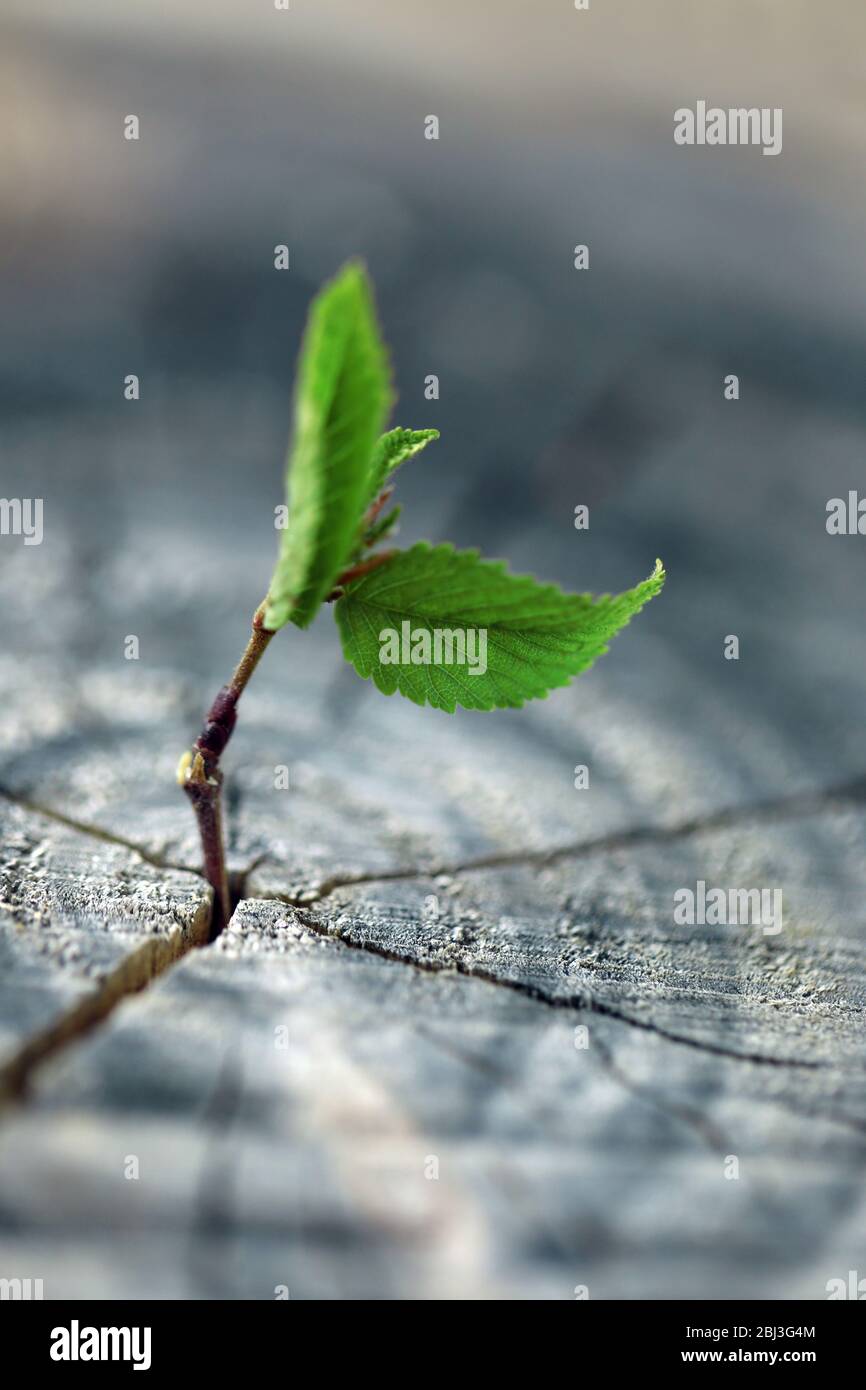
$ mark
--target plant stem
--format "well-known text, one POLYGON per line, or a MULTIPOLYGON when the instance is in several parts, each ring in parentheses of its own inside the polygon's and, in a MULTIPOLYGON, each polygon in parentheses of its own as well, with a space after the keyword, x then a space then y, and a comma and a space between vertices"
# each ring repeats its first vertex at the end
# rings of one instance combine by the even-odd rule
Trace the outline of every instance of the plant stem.
MULTIPOLYGON (((263 627, 266 600, 261 603, 253 616, 251 636, 228 684, 221 688, 208 711, 201 731, 191 750, 183 755, 177 768, 177 780, 190 801, 196 817, 202 846, 204 875, 214 891, 217 914, 216 932, 228 921, 233 910, 224 850, 221 801, 223 777, 219 764, 221 755, 231 736, 237 718, 237 703, 275 633, 263 627)), ((341 597, 345 585, 363 576, 387 561, 396 552, 389 550, 370 557, 341 572, 327 602, 341 597)))
POLYGON ((181 784, 191 803, 196 816, 202 848, 204 876, 214 890, 217 919, 214 924, 214 935, 228 921, 231 914, 231 899, 223 846, 221 799, 223 775, 217 768, 208 773, 202 753, 196 752, 181 784))
POLYGON ((396 552, 393 548, 376 554, 354 565, 346 570, 340 575, 334 588, 326 597, 325 602, 337 601, 343 594, 345 585, 368 574, 389 560, 396 552))
POLYGON ((222 687, 213 702, 192 750, 184 755, 178 767, 178 781, 189 798, 196 817, 202 846, 204 875, 214 891, 221 926, 229 920, 232 908, 224 851, 221 802, 223 775, 219 766, 220 758, 234 728, 237 703, 275 632, 263 628, 264 602, 253 616, 251 637, 228 685, 222 687))
POLYGON ((263 627, 263 617, 265 609, 264 601, 255 612, 252 622, 252 632, 243 655, 236 668, 228 688, 234 692, 235 700, 239 699, 271 639, 275 633, 263 627))

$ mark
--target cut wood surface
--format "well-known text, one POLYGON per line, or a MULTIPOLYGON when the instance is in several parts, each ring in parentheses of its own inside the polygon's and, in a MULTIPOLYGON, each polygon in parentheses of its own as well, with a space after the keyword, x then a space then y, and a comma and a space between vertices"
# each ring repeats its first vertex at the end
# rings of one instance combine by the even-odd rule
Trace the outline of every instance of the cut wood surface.
POLYGON ((210 890, 192 874, 159 871, 134 852, 97 836, 77 832, 51 818, 33 814, 0 798, 0 836, 4 848, 0 862, 0 1095, 17 1095, 42 1057, 103 1018, 122 995, 142 987, 188 948, 207 942, 210 922, 210 890))
MULTIPOLYGON (((438 150, 435 187, 404 124, 412 101, 310 69, 285 77, 122 45, 87 63, 86 46, 51 49, 95 107, 33 125, 84 183, 51 174, 47 216, 10 224, 23 261, 12 289, 49 284, 0 361, 18 412, 3 421, 3 495, 46 499, 43 544, 0 536, 0 1278, 43 1278, 46 1298, 823 1298, 830 1280, 866 1273, 866 746, 866 539, 826 534, 826 500, 862 486, 866 434, 861 233, 807 188, 786 183, 798 151, 704 175, 648 123, 641 149, 575 140, 512 146, 483 111, 438 150), (356 250, 369 257, 404 396, 394 423, 442 428, 442 439, 400 473, 404 543, 450 540, 575 591, 622 591, 665 561, 668 585, 584 678, 525 710, 450 717, 380 694, 341 663, 333 614, 277 635, 248 689, 225 759, 228 850, 238 908, 214 941, 191 813, 174 770, 240 653, 274 558, 291 361, 312 283, 356 250), (781 917, 768 925, 680 924, 674 895, 705 887, 781 894, 781 917), (116 128, 132 88, 150 100, 148 137, 129 159, 116 128), (270 247, 297 226, 291 275, 271 271, 270 247), (577 235, 593 241, 592 275, 576 276, 569 253, 577 235), (120 399, 125 371, 141 373, 141 399, 120 399), (442 400, 426 403, 421 382, 441 371, 442 400), (724 401, 723 377, 740 372, 741 399, 724 401), (573 529, 578 503, 590 505, 590 530, 573 529)), ((39 100, 58 83, 38 40, 21 48, 39 100)))
MULTIPOLYGON (((866 874, 861 848, 866 810, 859 781, 763 796, 747 771, 720 767, 714 740, 641 700, 630 708, 616 655, 587 681, 512 716, 448 720, 342 679, 328 702, 282 697, 277 665, 249 697, 228 759, 231 863, 242 899, 224 935, 201 950, 207 906, 188 809, 171 781, 175 755, 196 725, 185 677, 101 666, 76 678, 73 664, 31 686, 16 672, 18 742, 3 755, 5 994, 7 1073, 25 1097, 8 1103, 0 1131, 1 1266, 38 1272, 53 1297, 545 1297, 823 1297, 826 1281, 856 1267, 866 1228, 861 1178, 866 1140, 864 985, 866 874), (783 889, 782 928, 676 925, 674 892, 697 883, 783 889), (573 767, 583 760, 593 769, 589 791, 574 790, 573 767), (274 787, 274 766, 289 765, 289 790, 274 787)), ((652 637, 635 629, 634 661, 652 661, 652 637)), ((306 639, 288 633, 286 655, 306 639)))

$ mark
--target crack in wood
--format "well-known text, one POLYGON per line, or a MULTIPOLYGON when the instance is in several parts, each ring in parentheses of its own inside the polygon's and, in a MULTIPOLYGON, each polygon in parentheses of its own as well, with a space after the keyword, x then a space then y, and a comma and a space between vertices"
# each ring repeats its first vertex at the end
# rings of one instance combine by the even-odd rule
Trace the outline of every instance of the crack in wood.
MULTIPOLYGON (((401 868, 325 878, 316 889, 316 900, 321 900, 341 888, 375 883, 427 878, 511 867, 544 867, 568 859, 577 859, 634 847, 671 844, 705 833, 764 824, 781 824, 811 815, 853 806, 866 806, 866 773, 832 787, 802 792, 724 808, 668 825, 626 827, 589 840, 574 841, 551 849, 499 851, 458 862, 408 866, 401 868)), ((0 785, 0 795, 12 804, 44 816, 78 832, 130 850, 156 868, 186 872, 202 877, 202 870, 154 854, 136 842, 68 815, 0 785)), ((236 882, 245 883, 255 868, 270 857, 264 851, 245 869, 235 873, 236 882)), ((267 897, 299 906, 309 903, 309 896, 267 893, 267 897)), ((235 897, 235 907, 243 894, 239 889, 235 897)))
MULTIPOLYGON (((828 1063, 806 1059, 772 1057, 761 1053, 743 1052, 725 1047, 721 1044, 676 1033, 648 1020, 637 1018, 594 996, 585 988, 580 994, 558 995, 522 980, 508 979, 474 963, 470 965, 455 957, 445 965, 411 956, 370 940, 360 940, 330 931, 310 913, 289 903, 302 925, 321 937, 430 974, 436 974, 453 970, 465 978, 477 980, 513 992, 550 1008, 594 1013, 656 1036, 666 1041, 727 1059, 771 1067, 815 1071, 828 1069, 828 1063)), ((274 902, 285 900, 271 897, 274 902)))
POLYGON ((148 939, 122 959, 119 965, 104 976, 97 987, 73 1008, 61 1014, 46 1028, 31 1036, 0 1070, 0 1106, 24 1099, 33 1072, 43 1062, 83 1036, 107 1019, 122 1000, 142 991, 192 949, 206 945, 209 937, 211 914, 211 902, 205 899, 200 906, 188 930, 179 928, 167 936, 148 939))
MULTIPOLYGON (((857 805, 866 807, 866 779, 865 775, 826 789, 793 794, 750 804, 728 807, 667 826, 642 826, 630 827, 588 840, 573 842, 550 849, 496 852, 455 863, 444 863, 324 879, 317 890, 317 898, 321 899, 342 888, 372 883, 434 877, 509 867, 544 867, 568 859, 577 859, 635 847, 672 844, 705 833, 764 824, 781 824, 811 815, 857 805)), ((280 901, 300 905, 310 900, 280 894, 280 901)))
POLYGON ((101 827, 80 821, 54 808, 0 785, 0 797, 23 810, 39 815, 78 833, 127 850, 155 868, 193 874, 202 878, 201 870, 191 869, 188 865, 174 862, 147 850, 135 842, 101 827))
MULTIPOLYGON (((322 883, 317 896, 321 900, 340 888, 380 882, 424 878, 509 867, 536 867, 636 846, 673 843, 702 833, 754 824, 774 824, 841 807, 866 804, 866 775, 829 788, 770 799, 752 805, 731 807, 666 826, 638 826, 547 850, 503 851, 451 864, 334 877, 322 883)), ((198 912, 191 932, 144 943, 102 981, 99 988, 47 1028, 27 1041, 0 1073, 0 1102, 22 1098, 33 1070, 46 1059, 105 1020, 122 999, 145 988, 190 950, 207 946, 211 940, 212 913, 207 903, 198 912)), ((451 967, 463 976, 505 989, 551 1008, 593 1013, 658 1037, 670 1043, 735 1061, 785 1069, 821 1070, 829 1064, 806 1059, 778 1058, 758 1052, 741 1052, 718 1043, 677 1033, 649 1020, 637 1018, 585 990, 579 994, 559 995, 524 981, 508 979, 482 967, 455 959, 448 967, 424 961, 376 943, 333 934, 293 896, 270 893, 262 896, 291 906, 304 926, 322 937, 431 974, 451 967)), ((200 871, 152 853, 132 840, 82 821, 0 785, 0 795, 9 802, 79 833, 125 849, 157 869, 201 875, 200 871)), ((233 907, 247 898, 247 880, 267 855, 259 854, 246 869, 233 874, 233 907)), ((839 1115, 838 1122, 862 1132, 863 1126, 839 1115)), ((694 1124, 694 1116, 681 1116, 687 1123, 694 1124)))
POLYGON ((618 1064, 613 1054, 602 1039, 594 1037, 593 1045, 609 1075, 631 1096, 651 1106, 667 1119, 678 1121, 694 1132, 713 1154, 725 1154, 731 1152, 733 1145, 705 1115, 694 1107, 670 1101, 656 1091, 632 1081, 618 1064))

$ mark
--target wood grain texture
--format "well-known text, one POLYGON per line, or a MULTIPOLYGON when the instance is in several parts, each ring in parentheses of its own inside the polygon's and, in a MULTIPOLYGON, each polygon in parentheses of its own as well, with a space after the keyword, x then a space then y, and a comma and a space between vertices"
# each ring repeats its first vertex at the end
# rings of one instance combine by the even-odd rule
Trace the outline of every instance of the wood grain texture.
MULTIPOLYGON (((74 74, 78 120, 21 122, 51 149, 32 203, 55 214, 8 211, 18 279, 43 287, 61 225, 75 296, 34 295, 0 366, 22 409, 3 424, 3 494, 46 497, 44 544, 3 536, 0 557, 0 1063, 19 1099, 0 1114, 0 1277, 44 1277, 46 1297, 353 1297, 594 1298, 823 1298, 828 1280, 864 1267, 866 755, 864 751, 866 542, 825 533, 825 501, 861 484, 866 438, 860 229, 809 192, 787 98, 785 156, 701 174, 669 144, 669 111, 681 102, 680 71, 638 142, 517 144, 484 112, 440 152, 435 198, 403 117, 310 70, 293 85, 194 56, 56 49, 44 68, 36 43, 25 51, 36 101, 56 86, 50 62, 74 74), (246 695, 225 761, 230 864, 243 901, 218 942, 186 952, 207 926, 195 831, 173 770, 241 651, 277 548, 272 522, 289 411, 288 359, 313 278, 332 271, 345 249, 369 254, 405 395, 401 423, 442 426, 442 442, 400 476, 404 543, 450 540, 574 590, 621 590, 663 557, 667 588, 580 682, 521 712, 447 717, 381 696, 341 665, 332 615, 276 638, 246 695), (676 925, 673 895, 697 885, 782 890, 782 928, 676 925), (286 189, 304 189, 292 212, 307 268, 275 285, 256 258, 286 222, 286 189), (132 85, 146 87, 163 131, 129 160, 115 125, 132 85), (435 411, 419 412, 420 382, 445 362, 449 378, 435 411), (593 272, 577 286, 568 252, 578 234, 593 243, 593 272), (119 383, 131 357, 144 385, 140 402, 122 402, 119 383), (98 256, 75 262, 105 204, 98 256), (741 373, 741 400, 724 402, 722 380, 741 373), (574 532, 573 507, 591 506, 591 530, 574 532), (140 660, 124 661, 125 635, 140 637, 140 660), (729 633, 740 635, 740 661, 722 658, 729 633), (787 181, 758 186, 762 161, 787 181), (589 790, 574 790, 575 766, 589 767, 589 790), (359 156, 346 168, 347 122, 359 156)), ((573 131, 573 80, 562 116, 573 131)))
POLYGON ((18 1093, 41 1058, 95 1025, 123 995, 139 989, 185 951, 208 940, 211 895, 200 879, 187 873, 157 871, 134 852, 93 835, 77 832, 49 817, 36 814, 0 798, 0 1098, 18 1093))

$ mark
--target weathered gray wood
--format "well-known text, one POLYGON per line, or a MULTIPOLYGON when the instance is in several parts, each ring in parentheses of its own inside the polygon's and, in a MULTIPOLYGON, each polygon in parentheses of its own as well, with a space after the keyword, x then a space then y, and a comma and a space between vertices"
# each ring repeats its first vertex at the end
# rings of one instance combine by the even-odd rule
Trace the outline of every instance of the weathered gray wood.
POLYGON ((210 920, 210 892, 199 878, 184 873, 159 871, 123 847, 69 829, 52 819, 31 813, 0 798, 0 1098, 21 1088, 40 1057, 79 1034, 106 1014, 121 995, 140 988, 186 950, 207 940, 210 920))
POLYGON ((289 907, 246 901, 216 946, 189 956, 147 993, 122 1006, 87 1042, 43 1068, 31 1109, 0 1136, 0 1184, 28 1236, 6 1237, 0 1249, 5 1262, 37 1257, 48 1295, 271 1297, 284 1285, 294 1297, 574 1297, 575 1285, 588 1285, 590 1297, 823 1297, 826 1281, 854 1266, 866 1228, 861 1188, 862 1138, 828 1117, 798 1114, 786 1069, 721 1057, 603 1017, 551 1008, 541 1000, 448 970, 416 969, 310 932, 289 907), (74 1180, 75 1201, 57 1188, 60 1169, 74 1180), (575 1047, 575 1026, 588 1025, 587 1046, 575 1047), (724 1176, 734 1157, 740 1164, 739 1179, 724 1176), (138 1159, 138 1179, 124 1177, 131 1159, 138 1159))
MULTIPOLYGON (((708 646, 691 616, 709 598, 671 588, 586 680, 537 707, 490 718, 446 717, 383 698, 337 667, 329 614, 310 634, 282 634, 248 693, 227 760, 231 859, 248 895, 229 932, 34 1070, 29 1105, 8 1111, 0 1131, 0 1254, 3 1266, 44 1276, 49 1294, 270 1297, 284 1283, 295 1296, 570 1296, 581 1283, 595 1296, 822 1296, 827 1281, 857 1266, 865 1229, 860 1177, 864 1151, 864 812, 855 731, 831 717, 833 688, 789 681, 784 702, 771 679, 778 623, 804 669, 800 626, 786 621, 795 572, 780 550, 763 605, 749 586, 749 567, 732 564, 716 635, 708 646), (783 888, 783 932, 675 926, 672 894, 701 880, 711 885, 783 888), (743 623, 749 614, 751 645, 738 666, 721 662, 719 634, 743 623), (590 766, 590 791, 573 789, 575 764, 590 766), (289 1053, 273 1048, 275 1027, 289 1027, 289 1053), (439 1181, 424 1178, 425 1155, 440 1157, 439 1181), (289 766, 289 791, 274 788, 275 765, 289 766), (140 1179, 123 1177, 128 1155, 140 1158, 140 1179), (574 1028, 588 1026, 588 1048, 576 1050, 574 1028), (740 1160, 739 1179, 724 1176, 729 1156, 740 1160)), ((182 539, 170 526, 138 538, 142 549, 165 546, 135 595, 118 604, 107 557, 92 625, 125 633, 169 612, 164 644, 137 664, 90 650, 70 611, 51 661, 32 656, 35 608, 6 650, 0 785, 79 824, 78 832, 38 823, 133 874, 132 885, 167 884, 174 902, 201 902, 201 885, 170 866, 197 867, 198 851, 188 808, 172 783, 175 761, 243 640, 245 619, 227 610, 262 555, 200 556, 188 608, 171 606, 162 580, 182 539), (215 648, 195 649, 195 594, 213 584, 223 563, 231 592, 217 609, 215 648)), ((795 561, 802 608, 830 566, 835 609, 814 630, 854 707, 866 696, 866 670, 848 634, 858 621, 857 552, 807 550, 795 561)), ((13 1046, 25 1049, 121 966, 105 960, 106 934, 76 930, 80 960, 60 975, 41 952, 61 927, 53 924, 14 937, 47 1004, 13 1046)), ((684 471, 674 460, 643 485, 648 519, 621 532, 620 582, 651 563, 661 501, 698 516, 700 496, 683 501, 684 471)), ((72 548, 46 545, 38 574, 58 603, 75 586, 72 548)), ((517 539, 516 563, 549 573, 569 560, 533 528, 517 539)), ((793 442, 776 481, 806 505, 808 471, 793 442)), ((0 569, 0 591, 30 601, 32 556, 0 569)), ((107 883, 97 913, 129 913, 107 883)), ((26 885, 32 865, 28 851, 15 873, 26 885)), ((84 871, 58 858, 59 877, 84 871)), ((726 483, 709 503, 721 515, 726 483)))
MULTIPOLYGON (((864 815, 859 788, 803 790, 802 770, 768 782, 763 722, 745 728, 750 755, 729 765, 724 747, 625 682, 613 654, 586 683, 515 715, 447 720, 339 679, 330 705, 286 697, 278 664, 249 695, 229 757, 231 861, 248 894, 228 932, 34 1071, 28 1107, 9 1112, 0 1134, 0 1253, 5 1268, 38 1269, 50 1295, 270 1297, 283 1284, 296 1296, 502 1296, 568 1298, 583 1283, 593 1296, 821 1297, 827 1280, 854 1268, 865 1228, 859 1181, 866 1135, 863 1081, 864 815), (782 886, 784 930, 675 927, 673 892, 696 883, 782 886), (574 763, 590 764, 590 791, 573 789, 574 763), (273 788, 274 764, 289 765, 290 791, 273 788), (439 1180, 423 1176, 427 1155, 440 1158, 439 1180), (288 1053, 274 1047, 274 1029, 288 1028, 288 1053), (141 1164, 138 1180, 123 1176, 131 1155, 141 1164), (588 1047, 575 1048, 575 1028, 587 1026, 588 1047)), ((198 863, 190 812, 172 784, 173 765, 202 704, 185 677, 111 665, 80 674, 74 661, 29 683, 17 668, 0 783, 80 823, 77 832, 40 819, 39 826, 147 883, 201 885, 166 866, 198 863), (150 862, 89 832, 139 845, 150 862)), ((63 1018, 102 970, 106 934, 78 933, 80 975, 64 974, 63 1018)), ((666 701, 676 689, 635 625, 622 661, 651 662, 666 701)), ((711 681, 691 678, 701 708, 720 710, 711 681)), ((127 913, 108 880, 100 911, 127 913)), ((30 925, 24 947, 30 960, 45 940, 30 925)), ((44 985, 42 954, 29 978, 44 985)), ((286 655, 305 639, 287 634, 286 655)), ((78 868, 59 859, 59 879, 78 868)))
MULTIPOLYGON (((456 969, 536 992, 554 1004, 582 1003, 632 1019, 635 1026, 673 1033, 689 1043, 814 1069, 816 1095, 824 1090, 819 1068, 829 1064, 836 1080, 849 1073, 858 1109, 866 1098, 860 1093, 866 1055, 862 1018, 866 995, 866 866, 849 852, 866 830, 865 811, 835 808, 800 823, 716 830, 657 840, 649 829, 618 846, 596 846, 527 864, 520 853, 500 866, 337 888, 306 913, 306 920, 362 949, 386 951, 428 969, 456 969), (783 885, 779 925, 678 925, 674 918, 674 894, 700 880, 709 885, 783 885)), ((257 890, 257 870, 250 875, 248 890, 257 890)))
MULTIPOLYGON (((823 166, 819 205, 794 144, 758 194, 753 161, 705 179, 643 120, 635 150, 570 139, 527 157, 516 130, 455 111, 462 138, 442 143, 434 198, 402 112, 368 104, 341 80, 323 82, 300 49, 290 83, 256 65, 255 94, 229 62, 211 83, 208 54, 169 64, 139 48, 99 55, 99 83, 89 75, 86 44, 51 59, 94 96, 89 119, 45 118, 33 128, 64 131, 68 167, 111 173, 87 199, 87 232, 65 243, 72 296, 40 293, 1 356, 5 382, 22 397, 20 416, 3 421, 4 494, 44 493, 45 543, 29 549, 4 536, 0 555, 0 785, 19 801, 3 805, 0 1041, 17 1085, 23 1057, 32 1086, 0 1123, 0 1271, 45 1278, 48 1296, 823 1296, 827 1280, 863 1266, 865 544, 826 536, 826 499, 861 484, 864 340, 860 235, 843 217, 834 225, 823 166), (451 719, 385 699, 341 667, 326 613, 311 632, 280 635, 246 697, 227 761, 230 861, 246 895, 228 931, 207 949, 173 957, 200 932, 206 910, 190 810, 173 784, 174 764, 242 647, 276 544, 273 512, 288 416, 289 321, 343 253, 369 253, 406 390, 404 423, 442 425, 444 440, 429 465, 406 469, 404 533, 480 547, 571 588, 618 588, 635 582, 660 553, 669 567, 665 593, 575 688, 516 714, 451 719), (700 881, 782 889, 785 924, 777 937, 753 929, 677 927, 673 893, 700 881), (303 190, 291 211, 302 273, 261 299, 252 248, 271 246, 286 221, 286 189, 303 190), (160 118, 132 160, 115 133, 132 74, 160 118), (576 235, 593 241, 593 274, 576 280, 567 255, 576 235), (75 245, 89 243, 94 208, 105 218, 92 271, 74 263, 75 245), (449 371, 436 407, 422 407, 417 383, 445 362, 449 371), (123 371, 141 372, 144 390, 135 406, 120 402, 123 371), (577 535, 570 518, 581 501, 592 507, 591 531, 577 535), (742 374, 742 399, 723 402, 728 370, 742 374), (727 633, 741 640, 739 662, 721 656, 727 633), (573 766, 587 764, 592 787, 573 789, 573 766), (274 788, 274 767, 289 766, 289 791, 274 788), (126 634, 141 642, 140 660, 123 657, 126 634), (128 208, 159 208, 159 217, 129 218, 128 208), (196 141, 194 186, 184 142, 196 141), (275 1048, 275 1028, 287 1027, 289 1048, 275 1048)), ((50 177, 46 205, 74 190, 69 226, 81 230, 78 184, 50 177)), ((24 44, 40 104, 61 88, 24 44)), ((817 135, 792 89, 785 119, 817 135)))

